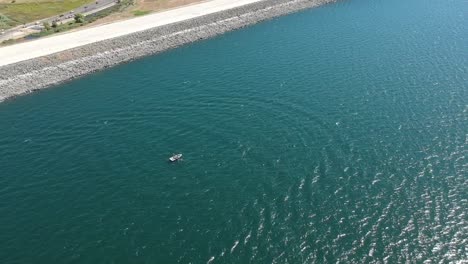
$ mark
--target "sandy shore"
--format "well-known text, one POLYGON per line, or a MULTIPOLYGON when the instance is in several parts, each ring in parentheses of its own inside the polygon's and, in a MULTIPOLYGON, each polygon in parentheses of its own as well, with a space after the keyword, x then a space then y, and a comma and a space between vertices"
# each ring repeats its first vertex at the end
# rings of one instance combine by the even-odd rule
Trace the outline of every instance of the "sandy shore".
POLYGON ((121 63, 176 47, 184 44, 212 37, 236 29, 279 16, 331 2, 334 0, 213 0, 208 2, 192 5, 133 19, 114 23, 6 47, 0 48, 0 101, 11 97, 40 89, 121 63))

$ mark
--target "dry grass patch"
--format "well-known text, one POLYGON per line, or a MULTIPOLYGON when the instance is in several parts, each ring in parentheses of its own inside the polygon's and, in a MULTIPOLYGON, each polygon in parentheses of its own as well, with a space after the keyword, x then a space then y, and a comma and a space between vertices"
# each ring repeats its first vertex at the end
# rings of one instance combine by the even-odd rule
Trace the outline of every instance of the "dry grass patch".
POLYGON ((134 4, 130 6, 124 10, 120 12, 116 12, 104 18, 98 20, 92 23, 91 22, 91 26, 110 23, 135 17, 143 13, 145 15, 150 13, 155 12, 161 11, 186 5, 202 2, 208 1, 210 0, 135 0, 134 4))
POLYGON ((94 2, 90 0, 17 0, 13 2, 12 0, 0 0, 0 13, 3 17, 7 17, 9 20, 14 21, 15 24, 22 24, 27 23, 46 18, 60 14, 71 10, 83 5, 94 2))

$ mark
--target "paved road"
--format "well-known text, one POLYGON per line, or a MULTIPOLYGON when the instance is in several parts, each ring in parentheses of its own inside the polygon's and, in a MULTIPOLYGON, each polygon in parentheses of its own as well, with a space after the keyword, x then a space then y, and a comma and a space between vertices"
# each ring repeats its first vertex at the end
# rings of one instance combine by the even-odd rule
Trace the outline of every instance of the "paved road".
POLYGON ((45 22, 52 24, 52 22, 62 23, 66 23, 74 20, 74 15, 80 13, 86 16, 100 11, 111 7, 117 4, 117 0, 98 0, 77 8, 71 11, 51 17, 37 21, 29 23, 4 31, 0 33, 0 42, 10 39, 15 39, 24 37, 28 35, 36 32, 40 32, 43 28, 42 24, 45 22))
POLYGON ((73 19, 75 15, 81 13, 79 14, 89 15, 100 11, 108 8, 118 3, 117 2, 116 0, 97 0, 97 1, 89 3, 89 4, 79 7, 69 12, 65 13, 52 17, 51 17, 41 21, 43 22, 47 22, 52 23, 54 20, 58 23, 63 23, 73 19))
POLYGON ((121 21, 89 28, 85 29, 31 41, 4 47, 0 47, 0 66, 43 56, 70 49, 96 42, 146 30, 152 28, 174 23, 187 20, 209 14, 231 9, 253 3, 258 2, 263 0, 212 0, 209 1, 156 13, 121 21))

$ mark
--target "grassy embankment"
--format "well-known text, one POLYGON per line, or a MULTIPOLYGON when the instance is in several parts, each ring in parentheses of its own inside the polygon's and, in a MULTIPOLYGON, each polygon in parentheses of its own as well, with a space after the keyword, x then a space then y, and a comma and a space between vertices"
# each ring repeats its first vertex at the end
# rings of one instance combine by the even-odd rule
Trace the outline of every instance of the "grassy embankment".
MULTIPOLYGON (((55 33, 62 32, 72 29, 87 25, 97 20, 107 16, 113 13, 121 11, 125 9, 133 4, 133 0, 121 0, 118 4, 110 8, 106 9, 85 17, 80 14, 76 14, 80 17, 75 16, 75 20, 66 23, 60 24, 55 24, 43 23, 44 28, 41 32, 28 35, 26 38, 36 38, 50 35, 55 33)), ((12 44, 23 41, 25 39, 13 39, 4 41, 0 44, 7 45, 12 44)), ((64 13, 62 11, 57 14, 64 13)), ((90 1, 87 0, 86 3, 90 1)), ((79 1, 85 1, 81 0, 79 1)))
POLYGON ((150 13, 152 11, 146 10, 136 10, 132 11, 133 15, 136 16, 142 16, 150 13))
POLYGON ((0 0, 0 29, 7 29, 19 25, 32 22, 57 15, 74 9, 80 6, 93 2, 95 0, 0 0))
POLYGON ((79 27, 89 24, 97 20, 107 16, 112 13, 120 11, 133 4, 133 0, 121 0, 120 3, 110 8, 106 9, 85 17, 82 16, 78 17, 80 14, 75 15, 75 20, 67 23, 61 24, 44 24, 45 28, 41 32, 32 34, 31 33, 30 37, 40 37, 45 36, 79 27))
MULTIPOLYGON (((203 1, 205 0, 120 0, 119 4, 113 7, 85 17, 81 19, 61 24, 44 24, 45 28, 40 32, 29 35, 24 38, 35 38, 50 35, 58 32, 62 32, 79 27, 91 24, 96 25, 112 22, 137 16, 142 16, 154 12, 203 1)), ((91 3, 97 0, 0 0, 0 30, 35 21, 67 12, 77 7, 91 3)), ((12 39, 1 42, 0 45, 8 45, 23 41, 25 39, 12 39)))

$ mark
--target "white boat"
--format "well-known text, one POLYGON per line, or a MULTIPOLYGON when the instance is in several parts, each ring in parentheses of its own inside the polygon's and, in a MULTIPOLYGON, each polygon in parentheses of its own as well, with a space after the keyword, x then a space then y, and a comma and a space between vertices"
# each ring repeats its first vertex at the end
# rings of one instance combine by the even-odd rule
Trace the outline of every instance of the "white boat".
POLYGON ((169 158, 170 163, 171 162, 174 162, 180 160, 181 160, 182 156, 182 154, 175 154, 169 158))

